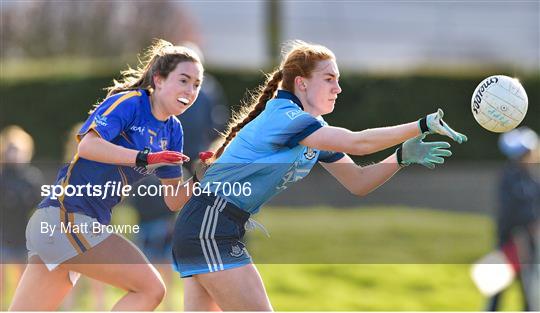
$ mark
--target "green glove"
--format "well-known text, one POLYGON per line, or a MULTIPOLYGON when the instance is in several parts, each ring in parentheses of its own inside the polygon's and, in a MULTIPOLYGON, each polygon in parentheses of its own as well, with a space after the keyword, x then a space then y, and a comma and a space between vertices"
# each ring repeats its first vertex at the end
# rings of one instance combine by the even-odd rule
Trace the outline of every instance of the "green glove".
POLYGON ((422 165, 431 169, 435 168, 435 164, 444 164, 444 157, 448 157, 452 155, 451 151, 445 149, 450 148, 450 144, 446 142, 422 142, 426 135, 424 132, 424 134, 408 140, 403 143, 401 147, 396 150, 398 162, 401 166, 407 166, 414 163, 422 165))
POLYGON ((422 133, 428 133, 433 134, 435 133, 449 137, 460 144, 468 140, 465 135, 455 131, 450 127, 442 120, 444 113, 442 109, 438 109, 438 111, 434 113, 430 114, 423 118, 419 120, 419 126, 422 133))

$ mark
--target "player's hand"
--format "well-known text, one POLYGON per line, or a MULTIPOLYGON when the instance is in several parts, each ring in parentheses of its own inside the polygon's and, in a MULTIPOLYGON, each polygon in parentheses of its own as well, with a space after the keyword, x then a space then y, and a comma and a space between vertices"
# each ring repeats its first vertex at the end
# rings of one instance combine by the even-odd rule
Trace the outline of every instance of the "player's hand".
POLYGON ((175 151, 161 151, 154 153, 149 153, 147 159, 148 165, 165 164, 178 164, 190 161, 189 157, 179 152, 175 151))
POLYGON ((203 178, 205 173, 209 166, 210 165, 206 162, 209 160, 214 157, 214 152, 210 151, 199 152, 199 158, 200 162, 197 163, 195 167, 195 180, 200 182, 203 178))
POLYGON ((442 109, 438 109, 438 111, 434 113, 430 114, 423 118, 419 121, 419 125, 422 133, 426 132, 432 134, 436 133, 442 135, 447 136, 451 138, 455 141, 461 144, 468 140, 467 136, 458 132, 454 130, 446 123, 442 120, 444 113, 442 109))
POLYGON ((140 152, 137 157, 137 166, 144 166, 148 168, 156 168, 161 166, 172 165, 179 165, 190 160, 187 156, 179 152, 175 151, 163 151, 152 153, 147 152, 146 148, 145 150, 140 152))
POLYGON ((448 157, 452 155, 451 151, 446 149, 450 148, 450 144, 444 141, 438 142, 423 142, 422 140, 425 138, 426 134, 421 135, 408 140, 403 143, 402 147, 398 148, 397 152, 398 158, 398 162, 403 166, 407 166, 414 163, 422 165, 431 169, 435 168, 435 164, 443 164, 445 160, 443 157, 448 157))
POLYGON ((205 151, 203 152, 199 152, 199 160, 200 158, 201 162, 206 163, 206 161, 210 159, 214 156, 214 152, 210 151, 205 151))

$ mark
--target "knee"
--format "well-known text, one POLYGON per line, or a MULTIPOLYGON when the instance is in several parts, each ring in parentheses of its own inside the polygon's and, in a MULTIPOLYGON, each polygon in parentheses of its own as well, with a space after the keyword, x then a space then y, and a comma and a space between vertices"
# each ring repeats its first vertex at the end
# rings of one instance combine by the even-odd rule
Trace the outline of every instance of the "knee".
POLYGON ((161 279, 157 278, 152 282, 152 283, 148 284, 144 291, 145 294, 149 301, 156 307, 161 303, 164 298, 166 294, 166 287, 164 283, 161 279))
POLYGON ((165 296, 166 292, 166 287, 163 281, 159 276, 151 276, 146 278, 138 284, 132 288, 130 288, 132 292, 136 293, 145 304, 149 307, 155 308, 161 303, 165 296))

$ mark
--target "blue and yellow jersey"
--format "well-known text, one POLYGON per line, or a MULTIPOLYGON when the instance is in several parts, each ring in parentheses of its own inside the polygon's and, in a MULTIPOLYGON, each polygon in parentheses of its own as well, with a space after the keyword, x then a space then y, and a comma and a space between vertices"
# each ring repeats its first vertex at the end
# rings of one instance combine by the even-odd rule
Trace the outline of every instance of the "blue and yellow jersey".
POLYGON ((314 132, 327 124, 321 117, 316 118, 304 111, 301 103, 295 95, 283 90, 279 90, 275 98, 267 102, 266 106, 262 113, 241 129, 223 153, 207 171, 201 183, 201 188, 208 188, 212 192, 223 197, 238 207, 252 214, 258 212, 261 206, 272 197, 288 187, 292 183, 304 178, 318 161, 330 163, 341 159, 345 154, 328 151, 322 151, 304 146, 298 143, 314 132), (226 189, 234 188, 235 182, 237 186, 244 187, 248 184, 249 192, 232 192, 226 189))
MULTIPOLYGON (((152 153, 166 150, 183 152, 183 133, 180 121, 173 116, 164 121, 157 120, 151 112, 149 93, 143 89, 116 94, 104 100, 89 117, 81 128, 77 136, 79 141, 86 133, 92 130, 105 140, 117 145, 136 150, 142 150, 148 147, 152 153)), ((88 185, 99 186, 104 193, 106 184, 119 186, 132 185, 146 175, 151 174, 146 168, 124 165, 106 164, 85 159, 75 155, 71 162, 60 170, 55 184, 65 186, 71 185, 75 187, 88 185)), ((112 208, 122 200, 120 195, 88 196, 84 191, 85 195, 61 196, 56 199, 46 198, 39 204, 39 208, 54 206, 70 212, 79 212, 97 219, 102 224, 110 224, 112 208)), ((162 166, 154 171, 160 179, 182 178, 181 166, 162 166)))

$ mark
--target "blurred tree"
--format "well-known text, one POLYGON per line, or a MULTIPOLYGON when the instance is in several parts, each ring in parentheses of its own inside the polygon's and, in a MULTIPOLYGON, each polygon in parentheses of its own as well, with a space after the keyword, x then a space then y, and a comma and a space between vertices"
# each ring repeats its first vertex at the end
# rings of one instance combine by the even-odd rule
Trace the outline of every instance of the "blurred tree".
POLYGON ((191 19, 180 3, 171 1, 131 2, 127 1, 101 2, 80 1, 74 2, 60 2, 52 0, 3 3, 1 13, 2 42, 0 49, 3 58, 27 58, 59 56, 109 57, 130 54, 149 44, 153 38, 158 37, 172 42, 189 41, 197 42, 197 32, 191 19))

